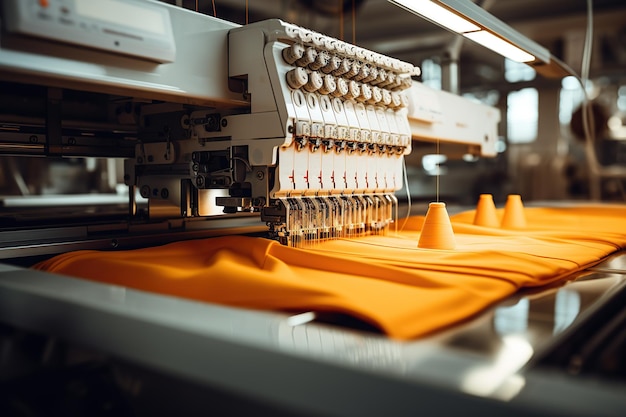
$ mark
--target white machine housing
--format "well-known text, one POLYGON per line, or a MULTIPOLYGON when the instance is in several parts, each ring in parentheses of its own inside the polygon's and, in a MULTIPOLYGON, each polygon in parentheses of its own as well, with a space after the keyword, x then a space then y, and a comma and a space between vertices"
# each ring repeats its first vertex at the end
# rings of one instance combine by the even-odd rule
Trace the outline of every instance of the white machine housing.
POLYGON ((198 227, 197 219, 212 217, 220 206, 227 215, 260 212, 273 237, 290 246, 327 238, 385 232, 394 221, 396 202, 394 192, 403 187, 403 163, 415 140, 461 143, 472 154, 494 156, 499 116, 498 110, 429 88, 414 80, 420 69, 410 64, 276 19, 242 26, 154 1, 120 1, 52 0, 45 2, 3 1, 4 22, 0 73, 5 81, 47 86, 42 138, 35 143, 25 128, 14 128, 0 139, 0 148, 12 154, 71 156, 112 156, 125 158, 125 181, 129 188, 130 222, 145 221, 145 212, 138 218, 137 197, 147 200, 149 222, 174 221, 177 228, 198 227), (125 110, 116 109, 116 119, 108 134, 112 136, 125 132, 116 142, 78 140, 65 133, 67 122, 60 119, 65 89, 108 94, 110 103, 124 103, 125 110), (144 22, 110 17, 127 14, 130 10, 148 16, 144 22))

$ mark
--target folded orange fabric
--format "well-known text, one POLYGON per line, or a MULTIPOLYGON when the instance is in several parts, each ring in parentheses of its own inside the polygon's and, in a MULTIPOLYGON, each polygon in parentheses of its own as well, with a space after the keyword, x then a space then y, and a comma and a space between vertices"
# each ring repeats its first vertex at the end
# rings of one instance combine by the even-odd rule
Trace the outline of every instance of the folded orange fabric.
POLYGON ((423 216, 411 217, 402 231, 388 235, 326 241, 308 249, 290 248, 262 238, 232 236, 179 242, 157 247, 118 252, 80 251, 60 255, 36 265, 38 269, 146 291, 247 308, 260 309, 344 313, 374 325, 393 338, 402 339, 416 338, 456 324, 467 319, 523 287, 534 287, 556 282, 599 262, 612 253, 626 247, 626 206, 597 206, 570 208, 526 208, 528 229, 515 231, 472 225, 473 210, 450 217, 458 244, 455 250, 430 250, 417 247, 423 216))

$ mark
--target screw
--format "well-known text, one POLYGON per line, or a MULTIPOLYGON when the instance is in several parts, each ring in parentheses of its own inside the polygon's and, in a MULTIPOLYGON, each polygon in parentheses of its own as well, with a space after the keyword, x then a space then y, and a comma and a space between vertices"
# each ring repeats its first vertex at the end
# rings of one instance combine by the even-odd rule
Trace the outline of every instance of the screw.
POLYGON ((223 128, 227 127, 228 123, 228 120, 224 118, 224 119, 221 120, 221 125, 223 128))
POLYGON ((119 241, 118 243, 117 239, 112 239, 111 242, 111 247, 113 248, 117 248, 119 245, 119 241))
POLYGON ((264 172, 262 171, 257 171, 256 174, 256 178, 259 180, 263 180, 264 178, 264 172))
POLYGON ((74 137, 70 137, 68 140, 68 144, 72 146, 75 145, 76 145, 76 139, 74 137))
POLYGON ((204 184, 204 177, 200 176, 199 175, 196 179, 196 184, 198 187, 202 187, 204 184))
POLYGON ((153 162, 154 160, 154 159, 153 155, 148 155, 147 160, 148 158, 148 162, 153 162))
POLYGON ((169 192, 167 188, 163 188, 161 191, 161 198, 166 199, 169 197, 169 192))
POLYGON ((148 198, 150 195, 150 187, 147 185, 143 185, 140 190, 140 195, 144 198, 148 198))
POLYGON ((31 135, 29 138, 29 142, 32 143, 38 143, 38 137, 35 135, 31 135))

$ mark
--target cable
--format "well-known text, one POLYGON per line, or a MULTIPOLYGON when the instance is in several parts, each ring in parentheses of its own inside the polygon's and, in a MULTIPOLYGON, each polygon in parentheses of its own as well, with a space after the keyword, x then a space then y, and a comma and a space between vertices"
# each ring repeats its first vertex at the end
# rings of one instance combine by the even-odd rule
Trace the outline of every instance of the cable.
POLYGON ((401 227, 400 228, 400 233, 404 228, 411 214, 411 198, 408 177, 406 162, 405 158, 403 158, 403 174, 407 197, 407 212, 404 220, 401 227))
POLYGON ((583 50, 583 59, 581 69, 581 76, 584 81, 588 81, 589 77, 590 67, 592 51, 593 31, 594 31, 593 24, 593 0, 587 0, 587 24, 584 47, 583 50))
MULTIPOLYGON (((586 87, 589 81, 590 68, 593 43, 593 34, 594 30, 593 21, 593 0, 587 0, 587 22, 584 42, 583 47, 583 54, 581 64, 581 71, 580 75, 566 63, 553 56, 550 58, 560 65, 577 80, 582 90, 583 98, 581 106, 582 114, 582 124, 585 141, 585 151, 587 159, 590 177, 595 177, 600 176, 600 168, 596 157, 594 148, 595 138, 594 117, 589 95, 586 87)), ((600 191, 596 189, 596 184, 590 180, 591 185, 590 196, 593 200, 600 196, 600 191)))
MULTIPOLYGON (((589 95, 586 88, 589 81, 590 68, 593 43, 593 0, 587 0, 587 22, 585 38, 583 48, 583 55, 581 65, 581 76, 577 78, 581 86, 583 94, 582 111, 582 117, 583 129, 585 137, 585 151, 586 149, 590 177, 596 177, 600 176, 600 168, 595 155, 595 134, 594 117, 589 95)), ((590 196, 592 199, 601 198, 601 190, 599 190, 600 184, 598 184, 590 178, 590 196)))
MULTIPOLYGON (((579 81, 583 89, 582 120, 586 143, 586 151, 588 155, 588 160, 591 159, 591 163, 589 163, 590 175, 597 177, 602 178, 602 168, 596 157, 595 150, 595 123, 593 110, 590 98, 587 93, 586 86, 589 81, 592 52, 594 27, 593 24, 593 0, 587 0, 587 25, 584 45, 583 50, 583 58, 581 68, 581 78, 579 81)), ((623 198, 626 202, 626 194, 623 183, 623 173, 609 173, 610 176, 616 179, 623 198)), ((591 197, 601 199, 601 182, 591 184, 591 197)))
MULTIPOLYGON (((593 136, 595 132, 592 110, 589 96, 586 87, 589 81, 590 65, 591 62, 593 34, 593 17, 592 0, 587 0, 587 25, 583 49, 583 54, 581 66, 581 77, 579 78, 579 82, 583 90, 583 101, 582 106, 583 126, 587 146, 593 146, 594 140, 593 136)), ((594 163, 592 169, 598 171, 594 163)))

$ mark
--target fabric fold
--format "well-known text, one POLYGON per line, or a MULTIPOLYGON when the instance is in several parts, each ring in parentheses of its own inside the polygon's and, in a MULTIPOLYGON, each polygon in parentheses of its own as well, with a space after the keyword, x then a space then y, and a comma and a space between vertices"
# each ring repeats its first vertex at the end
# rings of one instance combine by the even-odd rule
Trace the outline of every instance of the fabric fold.
POLYGON ((346 314, 373 325, 395 339, 413 339, 444 329, 464 321, 522 288, 553 284, 605 259, 607 255, 626 247, 626 206, 597 206, 569 208, 527 208, 526 215, 528 224, 525 230, 507 230, 472 225, 474 212, 470 211, 450 216, 457 241, 456 250, 430 250, 417 247, 423 216, 411 217, 403 230, 389 235, 324 241, 308 249, 291 248, 263 238, 234 236, 176 242, 168 245, 125 251, 80 251, 60 255, 36 265, 37 269, 155 293, 244 308, 286 311, 312 311, 346 314))

